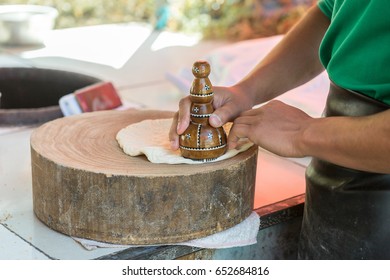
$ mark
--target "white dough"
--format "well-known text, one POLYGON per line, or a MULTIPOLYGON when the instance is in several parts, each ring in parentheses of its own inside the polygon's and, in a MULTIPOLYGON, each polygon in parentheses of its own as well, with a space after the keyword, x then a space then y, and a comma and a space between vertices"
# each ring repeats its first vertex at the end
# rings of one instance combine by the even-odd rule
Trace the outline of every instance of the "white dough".
MULTIPOLYGON (((138 156, 144 154, 150 162, 155 163, 180 164, 201 164, 206 162, 200 161, 196 161, 182 157, 179 150, 175 151, 171 151, 168 135, 172 120, 173 119, 158 119, 154 120, 146 120, 132 124, 127 127, 120 130, 117 134, 116 138, 120 146, 127 155, 134 156, 138 156)), ((239 146, 235 149, 230 149, 224 155, 212 161, 214 162, 230 158, 250 148, 254 144, 247 140, 242 140, 239 146)))

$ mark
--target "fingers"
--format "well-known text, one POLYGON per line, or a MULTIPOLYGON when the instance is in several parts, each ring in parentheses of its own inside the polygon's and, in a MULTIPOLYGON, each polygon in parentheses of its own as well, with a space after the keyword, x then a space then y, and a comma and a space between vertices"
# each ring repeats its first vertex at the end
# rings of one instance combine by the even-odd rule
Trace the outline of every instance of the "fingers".
POLYGON ((221 119, 217 113, 214 113, 210 115, 209 120, 209 124, 214 127, 216 128, 221 127, 224 123, 221 119))
POLYGON ((233 86, 234 87, 214 87, 215 93, 213 104, 215 110, 210 117, 209 122, 211 126, 215 127, 219 127, 230 121, 234 120, 238 116, 243 112, 252 108, 253 104, 248 95, 244 93, 237 87, 233 86))
MULTIPOLYGON (((226 123, 235 119, 242 112, 251 108, 252 104, 246 95, 234 91, 234 87, 214 87, 215 93, 213 103, 215 109, 209 119, 210 125, 214 127, 220 127, 226 123)), ((171 143, 171 148, 176 151, 179 147, 179 135, 183 134, 190 122, 191 101, 189 96, 188 96, 180 100, 179 107, 179 111, 176 113, 171 126, 169 134, 169 139, 171 143)))
POLYGON ((225 105, 216 109, 215 110, 211 115, 209 119, 209 122, 211 126, 216 127, 220 127, 229 121, 234 119, 239 113, 237 109, 235 107, 233 103, 226 103, 225 105))
POLYGON ((229 133, 227 141, 228 147, 229 149, 233 149, 237 147, 238 143, 241 138, 248 138, 251 129, 251 125, 243 123, 237 124, 235 123, 229 133))
POLYGON ((177 150, 179 147, 179 136, 177 133, 178 114, 178 112, 174 114, 173 120, 170 129, 169 134, 169 138, 172 151, 173 150, 177 150))
POLYGON ((239 140, 243 138, 247 138, 253 142, 253 138, 255 134, 256 127, 261 121, 261 117, 260 119, 261 112, 256 112, 256 110, 251 110, 245 112, 235 119, 232 127, 229 133, 227 141, 228 147, 229 149, 233 149, 237 147, 239 140))
POLYGON ((189 124, 190 120, 190 112, 191 102, 189 98, 190 97, 186 97, 182 99, 181 98, 179 105, 179 111, 175 113, 170 129, 169 134, 169 138, 171 145, 171 149, 176 151, 179 147, 179 135, 181 135, 187 128, 189 124))
POLYGON ((189 96, 186 97, 180 100, 179 107, 177 122, 177 134, 179 135, 183 133, 187 128, 189 124, 190 120, 190 114, 191 102, 189 96))

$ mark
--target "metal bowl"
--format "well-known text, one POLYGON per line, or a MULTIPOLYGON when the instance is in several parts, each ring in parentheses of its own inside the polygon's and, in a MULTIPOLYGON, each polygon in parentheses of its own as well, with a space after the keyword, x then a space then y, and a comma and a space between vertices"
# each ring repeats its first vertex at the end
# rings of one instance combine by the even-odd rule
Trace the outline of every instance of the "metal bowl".
POLYGON ((58 11, 54 8, 46 6, 32 5, 0 5, 0 44, 19 46, 24 45, 39 45, 43 44, 44 38, 49 31, 53 29, 56 19, 58 15, 58 11))

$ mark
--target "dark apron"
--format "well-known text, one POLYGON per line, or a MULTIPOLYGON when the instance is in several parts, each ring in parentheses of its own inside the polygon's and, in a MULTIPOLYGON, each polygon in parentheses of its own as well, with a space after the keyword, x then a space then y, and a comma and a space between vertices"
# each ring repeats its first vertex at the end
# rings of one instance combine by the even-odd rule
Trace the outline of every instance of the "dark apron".
MULTIPOLYGON (((390 259, 390 174, 381 174, 365 172, 342 167, 314 158, 306 170, 306 194, 305 207, 299 249, 298 258, 303 259, 390 259)), ((355 92, 343 89, 331 83, 325 109, 324 116, 361 116, 373 114, 389 109, 390 106, 355 92)), ((374 134, 367 137, 375 137, 374 134)))

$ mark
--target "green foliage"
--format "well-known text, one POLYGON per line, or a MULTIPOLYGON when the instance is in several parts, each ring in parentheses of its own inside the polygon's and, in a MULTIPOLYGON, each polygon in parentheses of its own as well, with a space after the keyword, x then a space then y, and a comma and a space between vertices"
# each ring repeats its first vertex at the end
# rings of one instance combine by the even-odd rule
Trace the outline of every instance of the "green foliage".
POLYGON ((137 21, 135 22, 147 22, 155 25, 159 18, 162 7, 166 7, 165 12, 170 12, 166 15, 168 22, 158 23, 171 31, 192 32, 201 32, 206 38, 245 39, 282 33, 286 32, 315 0, 153 0, 35 0, 14 0, 10 1, 0 0, 0 4, 35 4, 55 7, 60 12, 56 24, 56 28, 63 28, 79 26, 137 21))
POLYGON ((22 4, 45 5, 55 7, 59 12, 59 16, 56 23, 56 28, 63 28, 88 25, 136 21, 148 21, 152 16, 154 12, 154 1, 150 0, 117 0, 113 1, 109 0, 29 0, 25 1, 21 0, 16 0, 8 1, 0 0, 0 4, 22 4))

